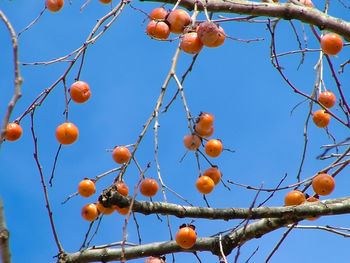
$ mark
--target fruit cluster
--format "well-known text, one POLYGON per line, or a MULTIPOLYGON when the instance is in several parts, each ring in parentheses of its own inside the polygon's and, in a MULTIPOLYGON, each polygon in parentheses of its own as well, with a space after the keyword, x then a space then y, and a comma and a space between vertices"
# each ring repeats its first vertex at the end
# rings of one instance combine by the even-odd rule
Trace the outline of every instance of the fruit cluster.
POLYGON ((170 33, 178 34, 182 34, 182 38, 180 44, 180 48, 185 52, 189 54, 197 54, 202 50, 203 46, 212 47, 218 47, 224 43, 226 36, 223 28, 210 21, 206 21, 199 24, 195 23, 191 23, 191 17, 184 9, 177 9, 167 12, 162 6, 153 10, 149 15, 150 21, 146 27, 146 31, 149 36, 155 39, 161 40, 165 40, 169 37, 170 33))
MULTIPOLYGON (((316 126, 320 128, 324 128, 328 126, 329 123, 331 118, 330 114, 325 111, 324 109, 320 109, 315 112, 312 117, 314 122, 316 126)), ((334 106, 336 102, 336 98, 334 94, 332 92, 328 91, 323 91, 325 92, 320 93, 318 98, 318 102, 326 108, 328 109, 333 107, 334 106)))

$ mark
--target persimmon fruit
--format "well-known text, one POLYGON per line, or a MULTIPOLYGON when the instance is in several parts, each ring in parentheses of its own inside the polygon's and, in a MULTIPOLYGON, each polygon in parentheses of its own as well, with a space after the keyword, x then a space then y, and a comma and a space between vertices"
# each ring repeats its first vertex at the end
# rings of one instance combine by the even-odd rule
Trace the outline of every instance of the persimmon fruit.
POLYGON ((64 4, 64 0, 46 0, 46 6, 49 11, 53 12, 57 12, 59 11, 63 8, 64 4))
POLYGON ((104 4, 108 4, 112 2, 112 0, 99 0, 100 2, 104 4))
POLYGON ((75 81, 71 86, 69 92, 70 92, 70 96, 73 101, 77 103, 83 103, 90 99, 91 93, 90 88, 88 84, 86 82, 82 81, 75 81))
POLYGON ((100 214, 101 213, 105 215, 109 215, 112 214, 115 210, 115 208, 113 207, 104 207, 99 201, 96 203, 96 207, 100 214))
POLYGON ((218 43, 222 44, 223 42, 221 38, 221 41, 217 42, 222 36, 224 36, 223 40, 225 40, 225 33, 224 33, 222 28, 221 28, 213 22, 209 21, 205 21, 199 25, 196 31, 201 41, 205 46, 210 47, 214 47, 219 46, 218 43))
POLYGON ((342 50, 343 46, 343 41, 341 37, 338 34, 334 33, 329 33, 327 34, 322 36, 321 39, 320 44, 321 42, 321 48, 325 54, 330 55, 335 55, 339 53, 342 50))
POLYGON ((69 145, 73 143, 78 139, 79 133, 78 129, 74 124, 69 122, 65 122, 58 126, 56 130, 56 138, 60 144, 67 145, 69 145))
POLYGON ((212 139, 208 141, 207 142, 205 146, 205 151, 207 155, 214 158, 218 157, 221 153, 223 149, 223 146, 221 140, 217 139, 212 139))
POLYGON ((149 36, 153 38, 164 40, 168 38, 170 33, 170 31, 169 27, 166 23, 162 21, 157 21, 153 20, 149 22, 146 28, 146 31, 149 36))
POLYGON ((213 125, 208 129, 207 130, 203 130, 199 128, 197 124, 195 126, 195 130, 197 134, 203 138, 208 138, 213 135, 214 131, 215 130, 213 125))
MULTIPOLYGON (((127 196, 129 193, 129 189, 127 185, 122 181, 118 181, 114 183, 117 187, 117 189, 118 193, 124 196, 127 196)), ((127 215, 129 210, 129 207, 125 207, 121 208, 119 206, 115 205, 114 208, 119 214, 123 215, 127 215)))
POLYGON ((23 131, 21 126, 18 124, 14 122, 9 122, 11 123, 8 123, 6 128, 5 139, 9 141, 15 141, 19 139, 22 135, 23 131))
POLYGON ((96 205, 92 203, 91 203, 83 206, 81 211, 81 215, 83 218, 84 219, 88 221, 93 221, 97 219, 98 215, 98 211, 96 205))
POLYGON ((166 19, 170 26, 170 31, 175 34, 182 34, 184 30, 185 26, 186 26, 191 23, 191 19, 190 15, 184 10, 182 9, 175 9, 169 13, 166 19))
POLYGON ((311 7, 314 7, 314 5, 311 0, 300 0, 300 3, 303 5, 311 7))
POLYGON ((190 248, 195 244, 197 237, 197 235, 195 231, 192 227, 183 225, 180 228, 177 232, 175 238, 176 243, 181 247, 186 249, 190 248))
POLYGON ((96 189, 95 184, 92 180, 85 178, 87 179, 82 180, 78 185, 78 193, 83 197, 88 197, 92 196, 95 193, 96 189))
POLYGON ((285 206, 288 206, 299 205, 306 201, 305 195, 300 191, 298 190, 293 190, 289 192, 288 192, 285 197, 284 202, 285 206))
POLYGON ((218 168, 216 167, 211 167, 209 168, 208 168, 204 171, 203 176, 207 176, 211 178, 216 186, 220 181, 222 176, 222 175, 218 168))
POLYGON ((312 117, 313 121, 317 127, 322 128, 324 128, 329 124, 330 120, 330 116, 329 114, 324 111, 326 110, 320 109, 314 113, 312 117))
POLYGON ((113 150, 112 155, 114 161, 119 164, 123 164, 130 160, 131 156, 131 154, 128 148, 124 146, 118 146, 113 150))
POLYGON ((312 187, 316 194, 323 196, 325 196, 331 194, 335 187, 335 181, 333 177, 327 174, 323 173, 319 174, 312 180, 312 187))
POLYGON ((212 48, 218 47, 222 45, 225 42, 226 36, 224 29, 220 26, 219 27, 219 31, 218 35, 219 35, 218 39, 213 43, 212 44, 208 44, 205 46, 212 48))
POLYGON ((165 19, 168 13, 163 7, 160 7, 153 9, 149 15, 150 20, 160 20, 165 19))
POLYGON ((325 91, 321 93, 320 92, 318 99, 318 100, 321 104, 327 108, 332 108, 335 104, 336 102, 336 98, 334 94, 330 91, 325 91))
POLYGON ((198 135, 194 134, 187 134, 183 139, 184 146, 189 150, 193 151, 199 148, 201 145, 202 140, 198 135))
POLYGON ((145 178, 141 183, 139 187, 140 193, 145 196, 147 197, 151 197, 155 196, 158 191, 159 187, 157 181, 152 178, 145 178))
POLYGON ((196 182, 196 187, 199 192, 203 194, 208 194, 212 192, 214 188, 215 184, 213 180, 208 176, 204 176, 204 175, 198 178, 196 182))
POLYGON ((198 120, 196 124, 196 131, 199 132, 204 131, 210 129, 213 124, 215 119, 213 115, 210 113, 206 112, 199 114, 198 120))
POLYGON ((198 36, 196 32, 190 32, 184 34, 180 43, 180 47, 185 53, 192 54, 196 54, 200 52, 203 47, 203 44, 198 36))
POLYGON ((165 263, 164 259, 161 257, 156 257, 152 256, 152 257, 147 258, 145 262, 146 263, 165 263))

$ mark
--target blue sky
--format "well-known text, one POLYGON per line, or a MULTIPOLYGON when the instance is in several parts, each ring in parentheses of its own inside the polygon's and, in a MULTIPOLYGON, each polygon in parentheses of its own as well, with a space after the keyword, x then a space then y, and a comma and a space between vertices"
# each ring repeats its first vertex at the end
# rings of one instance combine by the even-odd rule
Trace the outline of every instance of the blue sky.
MULTIPOLYGON (((215 138, 220 138, 226 148, 234 149, 235 153, 225 152, 212 161, 219 166, 224 175, 223 179, 254 186, 274 187, 287 172, 284 185, 295 183, 304 144, 303 130, 309 104, 304 103, 290 114, 294 106, 303 100, 289 88, 271 64, 269 54, 270 38, 265 24, 255 24, 231 22, 221 24, 228 35, 241 39, 264 38, 264 41, 245 43, 227 39, 222 47, 214 49, 204 48, 199 55, 196 64, 184 83, 184 92, 192 115, 196 116, 202 111, 211 112, 215 117, 215 138)), ((117 174, 106 176, 97 183, 97 194, 89 198, 75 197, 64 205, 60 203, 77 190, 78 183, 85 177, 92 178, 117 166, 107 149, 136 142, 144 124, 151 114, 169 69, 178 41, 160 42, 150 39, 145 33, 145 15, 127 5, 121 16, 97 42, 88 48, 80 79, 89 83, 92 95, 87 104, 69 104, 69 120, 78 126, 80 133, 78 141, 72 145, 63 147, 58 159, 53 185, 49 190, 54 219, 62 246, 68 253, 79 249, 89 224, 80 217, 80 209, 86 203, 96 201, 99 192, 110 185, 117 174)), ((14 262, 53 262, 57 251, 51 231, 38 171, 33 158, 34 145, 30 130, 30 115, 20 121, 24 131, 22 138, 16 142, 4 142, 0 154, 0 194, 4 201, 7 223, 11 236, 11 250, 14 262)), ((97 21, 109 11, 109 7, 94 0, 80 12, 83 1, 68 2, 58 14, 46 11, 36 24, 19 38, 19 56, 21 62, 47 61, 63 56, 81 46, 97 21)), ((191 151, 183 161, 179 162, 185 151, 181 140, 189 131, 182 101, 179 96, 166 113, 159 115, 159 161, 164 183, 197 206, 205 206, 202 196, 194 189, 198 171, 195 156, 191 151)), ((315 230, 293 230, 270 262, 344 261, 349 241, 333 234, 315 230)), ((49 179, 55 155, 59 145, 55 138, 55 128, 64 121, 65 100, 62 82, 51 93, 35 113, 35 129, 38 140, 39 156, 45 178, 49 179)), ((10 119, 15 119, 23 113, 38 94, 53 83, 68 68, 68 63, 62 62, 47 66, 21 66, 21 73, 24 79, 21 98, 10 119)), ((10 38, 4 24, 0 22, 0 88, 0 115, 2 120, 13 91, 13 64, 10 38)), ((292 55, 281 58, 285 73, 296 87, 307 94, 311 94, 315 79, 314 67, 319 56, 318 52, 308 53, 303 65, 297 70, 301 55, 292 55)), ((45 1, 0 1, 0 7, 18 32, 27 26, 42 10, 45 1)), ((322 152, 320 145, 332 143, 326 132, 310 123, 308 131, 309 141, 307 154, 301 177, 310 177, 329 164, 331 160, 321 161, 315 158, 322 152)), ((231 185, 231 192, 220 183, 207 198, 212 207, 249 207, 256 192, 231 185)), ((165 217, 136 215, 143 244, 170 239, 165 217)), ((246 244, 242 249, 239 263, 244 261, 259 247, 251 262, 263 262, 283 234, 283 229, 246 244)), ((103 219, 98 233, 92 243, 98 245, 122 240, 124 217, 116 213, 103 219)), ((151 161, 147 176, 157 178, 154 156, 153 122, 135 156, 143 169, 151 161)), ((239 221, 195 220, 198 236, 205 237, 235 226, 239 221)), ((278 52, 299 49, 289 22, 281 21, 277 29, 278 52)), ((348 181, 349 167, 336 177, 336 189, 328 198, 348 196, 348 181)), ((301 222, 306 225, 325 225, 349 227, 349 215, 322 218, 313 222, 301 222)), ((334 120, 329 125, 330 132, 340 141, 349 136, 349 131, 334 120)), ((132 192, 139 175, 136 165, 131 163, 124 178, 132 192)), ((181 77, 191 62, 192 56, 181 52, 176 73, 181 77)), ((331 58, 336 70, 350 55, 350 48, 344 48, 338 56, 331 58)), ((350 80, 347 67, 344 74, 339 75, 345 96, 349 98, 350 80)), ((346 19, 347 11, 337 2, 333 2, 329 13, 346 19)), ((324 80, 327 88, 338 96, 334 82, 325 63, 324 80)), ((177 88, 173 80, 166 89, 163 107, 170 101, 177 88)), ((280 191, 268 202, 268 206, 280 206, 287 191, 280 191)), ((128 241, 138 243, 135 224, 132 220, 128 228, 128 241)), ((145 2, 132 2, 134 6, 148 12, 159 5, 145 2)), ((171 228, 174 234, 181 223, 189 223, 191 219, 171 218, 171 228)), ((320 48, 306 24, 305 26, 309 48, 320 48)), ((192 254, 181 253, 176 255, 176 261, 197 262, 192 254)), ((75 64, 66 80, 69 86, 76 78, 79 64, 75 64)), ((217 258, 207 253, 199 253, 202 262, 216 262, 217 258)), ((185 203, 167 190, 168 202, 185 203)), ((202 158, 200 162, 203 170, 209 165, 202 158)), ((301 23, 294 21, 297 31, 301 33, 301 23)), ((345 118, 337 106, 333 113, 345 118)), ((257 202, 263 201, 268 194, 262 193, 257 202)), ((162 196, 159 192, 153 200, 162 201, 162 196)), ((231 263, 234 259, 235 251, 228 258, 231 263)), ((137 199, 147 200, 138 193, 137 199)), ((144 262, 144 258, 130 262, 144 262)))

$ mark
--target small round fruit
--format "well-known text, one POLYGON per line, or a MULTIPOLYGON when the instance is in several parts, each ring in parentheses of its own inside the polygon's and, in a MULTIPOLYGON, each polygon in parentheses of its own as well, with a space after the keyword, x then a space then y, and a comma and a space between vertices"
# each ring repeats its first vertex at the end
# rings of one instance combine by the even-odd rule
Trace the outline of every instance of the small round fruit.
POLYGON ((212 139, 208 141, 207 142, 205 146, 205 151, 207 155, 214 158, 219 156, 221 153, 223 149, 223 146, 221 140, 217 139, 212 139))
POLYGON ((130 160, 131 156, 131 154, 129 150, 124 146, 118 146, 113 150, 112 155, 112 156, 115 162, 119 164, 123 164, 130 160))
POLYGON ((177 244, 181 247, 186 249, 190 248, 194 245, 196 241, 197 235, 194 229, 188 226, 183 226, 185 227, 181 227, 176 234, 176 235, 175 239, 177 244))
POLYGON ((100 2, 104 4, 108 4, 112 2, 112 0, 99 0, 100 2))
POLYGON ((92 180, 88 179, 83 179, 78 185, 78 193, 83 197, 89 197, 93 195, 95 193, 96 189, 95 184, 92 180))
POLYGON ((87 101, 90 97, 91 96, 91 92, 89 86, 86 82, 82 81, 75 81, 71 86, 69 91, 72 100, 77 103, 83 103, 87 101))
POLYGON ((311 0, 300 0, 300 3, 303 5, 311 7, 314 7, 314 5, 311 0))
POLYGON ((187 149, 192 151, 198 149, 201 145, 202 140, 201 139, 198 135, 194 134, 186 134, 188 135, 184 136, 183 141, 184 145, 187 149))
POLYGON ((312 117, 313 121, 317 127, 322 128, 324 128, 329 124, 330 120, 330 115, 327 113, 322 109, 320 109, 314 113, 312 117))
POLYGON ((129 211, 129 207, 125 207, 121 208, 117 206, 114 206, 115 210, 120 214, 123 215, 127 215, 129 211))
POLYGON ((288 192, 285 198, 284 202, 285 206, 288 206, 299 205, 306 201, 305 195, 301 192, 297 190, 293 190, 289 192, 288 192))
POLYGON ((167 21, 170 25, 170 31, 175 34, 182 34, 185 26, 186 26, 191 23, 191 18, 190 16, 185 10, 181 9, 176 9, 172 11, 168 14, 167 21))
POLYGON ((164 40, 168 38, 170 33, 170 31, 169 27, 165 22, 152 20, 152 21, 149 22, 146 28, 146 31, 149 36, 153 38, 164 40))
POLYGON ((316 194, 323 196, 329 195, 334 190, 335 186, 335 181, 333 177, 327 174, 323 173, 322 173, 320 174, 319 174, 313 179, 312 184, 313 190, 314 190, 316 194))
POLYGON ((207 176, 211 178, 216 186, 220 181, 222 176, 222 175, 220 171, 219 171, 217 167, 211 167, 207 169, 206 169, 203 174, 203 176, 207 176))
MULTIPOLYGON (((311 196, 310 196, 305 200, 308 202, 315 202, 319 201, 319 199, 315 197, 311 196)), ((317 216, 317 217, 306 218, 307 220, 312 221, 313 221, 319 218, 321 216, 317 216)))
POLYGON ((129 189, 127 185, 122 181, 118 181, 114 183, 117 187, 117 189, 118 193, 124 196, 127 196, 129 192, 129 189))
POLYGON ((196 124, 196 131, 199 132, 204 131, 210 129, 214 122, 214 117, 211 113, 205 112, 206 113, 201 113, 198 118, 198 120, 196 124))
POLYGON ((190 32, 184 34, 182 39, 180 43, 180 48, 185 52, 189 54, 196 54, 200 52, 203 47, 203 44, 199 38, 196 32, 190 32))
POLYGON ((99 212, 100 213, 105 214, 103 215, 108 215, 112 214, 115 210, 115 208, 113 207, 105 207, 98 201, 96 204, 97 209, 99 212))
POLYGON ((52 12, 57 12, 61 10, 64 5, 64 0, 46 0, 46 5, 47 9, 51 11, 52 12))
POLYGON ((343 41, 341 37, 338 34, 334 33, 329 33, 321 37, 321 47, 324 53, 325 53, 328 55, 335 55, 339 53, 342 50, 343 46, 343 41))
POLYGON ((168 12, 162 7, 158 7, 158 8, 153 9, 149 15, 150 20, 160 20, 165 19, 166 15, 167 17, 168 12))
POLYGON ((335 105, 336 101, 336 97, 335 96, 332 92, 328 91, 323 91, 325 92, 320 93, 318 99, 318 100, 321 104, 327 108, 331 108, 335 105))
POLYGON ((206 46, 210 46, 214 44, 218 39, 221 34, 218 26, 213 22, 209 21, 205 21, 199 25, 196 31, 202 43, 206 46))
POLYGON ((72 123, 68 122, 65 122, 57 127, 56 132, 56 138, 60 144, 67 145, 74 143, 77 139, 79 134, 78 128, 72 123))
POLYGON ((195 130, 197 134, 201 136, 203 138, 208 138, 213 135, 214 131, 214 126, 212 126, 207 130, 202 130, 199 128, 198 127, 197 123, 195 126, 195 130))
POLYGON ((98 211, 96 205, 92 203, 91 203, 83 206, 81 211, 81 215, 85 220, 89 221, 93 221, 97 219, 98 215, 98 211))
POLYGON ((220 46, 223 44, 226 38, 226 35, 224 30, 220 25, 219 27, 219 36, 217 40, 213 43, 212 44, 208 44, 205 46, 212 48, 220 46))
POLYGON ((159 187, 157 181, 151 178, 145 178, 141 183, 139 189, 141 194, 147 197, 151 197, 155 196, 158 191, 159 187))
POLYGON ((23 131, 20 125, 14 122, 10 122, 12 123, 8 123, 6 128, 5 139, 9 141, 15 141, 19 139, 22 135, 23 131))
POLYGON ((152 257, 154 256, 147 258, 145 262, 146 263, 165 263, 164 259, 160 257, 152 257))
POLYGON ((212 192, 214 188, 215 185, 213 180, 208 176, 201 176, 197 179, 196 183, 196 187, 199 192, 203 194, 208 194, 212 192))

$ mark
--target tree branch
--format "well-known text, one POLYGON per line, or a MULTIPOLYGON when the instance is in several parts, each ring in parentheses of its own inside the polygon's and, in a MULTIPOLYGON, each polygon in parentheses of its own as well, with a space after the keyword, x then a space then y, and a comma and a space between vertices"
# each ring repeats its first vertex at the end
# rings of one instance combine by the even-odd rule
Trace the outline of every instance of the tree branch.
POLYGON ((4 212, 3 202, 1 196, 0 199, 0 258, 2 263, 11 263, 11 255, 9 245, 9 233, 7 229, 4 212))
MULTIPOLYGON (((263 3, 240 0, 216 0, 206 1, 182 0, 180 3, 181 6, 189 10, 193 10, 195 1, 198 5, 198 10, 203 11, 205 5, 207 10, 211 12, 232 13, 256 16, 260 16, 281 18, 286 20, 290 20, 294 19, 309 24, 316 26, 321 30, 329 30, 343 36, 348 41, 350 41, 350 23, 339 18, 333 17, 322 12, 315 8, 299 5, 301 6, 291 3, 263 3)), ((144 1, 148 1, 175 4, 178 0, 141 0, 144 1)))

